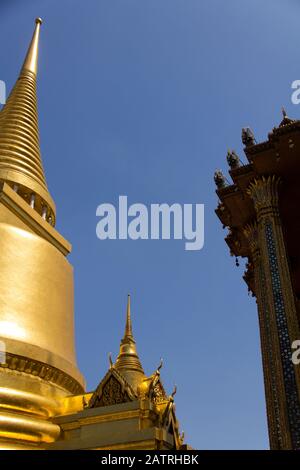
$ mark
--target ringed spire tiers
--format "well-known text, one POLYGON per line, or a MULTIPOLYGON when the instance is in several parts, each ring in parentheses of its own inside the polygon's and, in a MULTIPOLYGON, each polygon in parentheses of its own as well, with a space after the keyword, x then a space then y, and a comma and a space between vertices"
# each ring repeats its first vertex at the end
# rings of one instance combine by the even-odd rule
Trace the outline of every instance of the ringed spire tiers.
POLYGON ((53 226, 55 223, 55 204, 48 190, 41 157, 39 138, 37 103, 37 94, 36 90, 40 28, 43 21, 38 17, 35 21, 35 28, 29 48, 18 79, 9 96, 6 103, 0 113, 0 180, 6 182, 46 220, 53 226))
POLYGON ((115 368, 121 372, 131 386, 135 389, 141 382, 145 376, 140 360, 137 353, 136 344, 134 339, 132 330, 131 311, 131 299, 129 293, 128 295, 126 317, 126 322, 124 336, 121 341, 119 354, 115 363, 115 368))

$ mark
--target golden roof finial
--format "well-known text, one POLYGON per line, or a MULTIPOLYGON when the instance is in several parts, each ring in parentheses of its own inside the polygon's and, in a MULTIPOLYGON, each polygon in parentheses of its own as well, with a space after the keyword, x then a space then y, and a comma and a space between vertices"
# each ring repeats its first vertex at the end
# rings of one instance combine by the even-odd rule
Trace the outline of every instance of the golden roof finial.
POLYGON ((280 124, 279 123, 279 127, 282 127, 286 125, 292 124, 296 121, 288 117, 287 113, 284 107, 282 106, 281 110, 283 118, 280 124))
POLYGON ((128 294, 127 303, 126 323, 124 338, 128 336, 131 337, 133 337, 132 331, 131 312, 131 301, 130 294, 128 294))
POLYGON ((126 319, 126 323, 124 336, 121 341, 119 354, 115 363, 115 368, 120 371, 130 385, 136 390, 139 385, 144 377, 144 372, 139 358, 137 353, 136 346, 132 331, 131 310, 130 299, 130 295, 128 295, 127 304, 126 319))
POLYGON ((17 191, 36 211, 53 225, 55 224, 55 205, 49 193, 47 186, 40 152, 38 122, 36 80, 38 60, 38 47, 40 28, 42 20, 37 17, 34 33, 23 65, 18 79, 9 96, 6 103, 0 113, 0 180, 5 181, 17 191))
POLYGON ((40 27, 42 23, 42 19, 37 17, 35 21, 36 25, 33 35, 27 54, 23 65, 21 70, 21 74, 24 70, 31 72, 37 75, 38 60, 39 44, 40 27))

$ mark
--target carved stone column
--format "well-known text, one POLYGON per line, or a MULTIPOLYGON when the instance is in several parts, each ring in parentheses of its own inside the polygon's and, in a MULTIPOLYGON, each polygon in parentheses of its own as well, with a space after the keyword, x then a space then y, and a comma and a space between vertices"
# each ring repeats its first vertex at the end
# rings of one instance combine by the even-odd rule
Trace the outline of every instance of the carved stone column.
POLYGON ((267 397, 268 418, 271 425, 270 440, 272 449, 300 449, 300 368, 292 364, 292 353, 291 344, 296 339, 300 339, 299 327, 294 296, 278 206, 278 192, 280 181, 274 175, 254 181, 250 186, 248 192, 253 201, 257 215, 257 233, 255 237, 257 241, 256 255, 256 272, 257 298, 261 328, 261 337, 263 344, 263 356, 267 397))

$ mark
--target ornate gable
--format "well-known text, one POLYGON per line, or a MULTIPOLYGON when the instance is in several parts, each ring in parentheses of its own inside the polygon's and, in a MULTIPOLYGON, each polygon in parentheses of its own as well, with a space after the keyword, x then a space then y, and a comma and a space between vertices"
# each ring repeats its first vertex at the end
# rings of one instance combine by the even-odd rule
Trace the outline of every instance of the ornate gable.
POLYGON ((164 402, 168 400, 168 398, 165 391, 163 386, 160 380, 158 380, 152 389, 152 393, 151 397, 152 401, 156 404, 159 404, 164 402))
POLYGON ((149 398, 153 403, 157 405, 168 402, 168 397, 161 382, 159 368, 152 376, 145 378, 139 388, 139 394, 140 398, 149 398))
POLYGON ((128 402, 137 399, 137 397, 131 387, 122 376, 113 366, 107 373, 93 394, 89 402, 88 407, 93 408, 104 406, 109 406, 128 402))

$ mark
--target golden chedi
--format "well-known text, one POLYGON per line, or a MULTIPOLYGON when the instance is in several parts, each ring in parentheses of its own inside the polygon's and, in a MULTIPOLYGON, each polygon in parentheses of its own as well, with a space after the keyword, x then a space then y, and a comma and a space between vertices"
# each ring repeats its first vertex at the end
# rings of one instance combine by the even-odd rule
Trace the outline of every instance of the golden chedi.
POLYGON ((48 421, 57 411, 59 398, 83 391, 84 381, 77 368, 74 345, 73 304, 73 276, 72 267, 66 258, 71 249, 70 245, 55 229, 55 205, 48 191, 41 159, 39 141, 36 87, 38 56, 38 44, 41 20, 37 18, 34 34, 20 75, 5 105, 0 113, 0 325, 0 341, 6 351, 6 358, 0 368, 0 448, 30 447, 42 442, 50 442, 56 439, 60 431, 58 426, 48 421))
POLYGON ((108 372, 93 392, 85 394, 83 378, 77 368, 74 347, 73 276, 72 267, 66 259, 72 247, 55 229, 55 205, 48 191, 41 159, 39 141, 36 87, 39 34, 42 20, 37 19, 34 34, 18 80, 0 114, 0 449, 185 449, 175 413, 174 394, 167 396, 160 380, 160 368, 149 377, 145 376, 137 351, 132 331, 130 301, 128 297, 125 333, 120 346, 120 351, 115 364, 111 359, 108 372))

